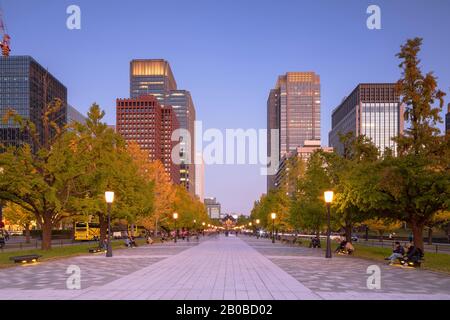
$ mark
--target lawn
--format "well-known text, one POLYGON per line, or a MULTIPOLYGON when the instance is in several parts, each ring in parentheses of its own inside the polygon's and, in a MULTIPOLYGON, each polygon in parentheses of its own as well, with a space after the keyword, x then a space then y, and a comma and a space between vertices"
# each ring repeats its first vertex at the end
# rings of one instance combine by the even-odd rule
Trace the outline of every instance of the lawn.
MULTIPOLYGON (((421 267, 423 269, 445 273, 450 274, 450 254, 446 254, 426 252, 425 255, 425 259, 421 267)), ((392 249, 388 248, 376 247, 368 246, 356 243, 353 244, 355 248, 354 257, 362 258, 381 262, 386 263, 385 258, 391 255, 392 249)), ((299 245, 307 247, 309 246, 309 240, 302 239, 302 243, 299 245)), ((332 251, 334 252, 338 244, 338 243, 332 240, 332 251)), ((326 242, 322 240, 321 243, 322 250, 325 250, 326 246, 326 242)))
MULTIPOLYGON (((84 244, 80 244, 63 246, 64 247, 55 247, 48 251, 44 251, 39 249, 22 250, 12 251, 0 253, 0 269, 13 266, 14 262, 9 260, 10 257, 15 256, 19 256, 33 254, 37 254, 42 256, 38 261, 45 261, 70 257, 74 256, 85 255, 89 255, 88 250, 90 248, 95 247, 95 245, 91 243, 89 244, 84 244)), ((115 241, 111 244, 116 250, 124 248, 124 241, 115 241)), ((141 245, 145 244, 145 240, 141 239, 138 239, 136 244, 141 245)))
MULTIPOLYGON (((421 268, 434 271, 442 272, 450 274, 450 254, 443 254, 427 252, 425 255, 425 259, 421 268)), ((392 252, 392 250, 388 248, 372 247, 358 244, 354 244, 355 248, 354 256, 356 257, 385 262, 384 258, 388 257, 392 252)))

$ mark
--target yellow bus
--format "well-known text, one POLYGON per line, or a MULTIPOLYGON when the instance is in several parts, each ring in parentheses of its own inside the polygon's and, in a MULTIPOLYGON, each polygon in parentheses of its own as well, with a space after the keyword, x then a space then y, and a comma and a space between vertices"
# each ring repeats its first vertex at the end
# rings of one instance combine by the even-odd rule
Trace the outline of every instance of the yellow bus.
POLYGON ((77 222, 75 225, 74 240, 81 241, 90 241, 95 240, 95 241, 99 240, 100 236, 100 227, 99 223, 77 222))

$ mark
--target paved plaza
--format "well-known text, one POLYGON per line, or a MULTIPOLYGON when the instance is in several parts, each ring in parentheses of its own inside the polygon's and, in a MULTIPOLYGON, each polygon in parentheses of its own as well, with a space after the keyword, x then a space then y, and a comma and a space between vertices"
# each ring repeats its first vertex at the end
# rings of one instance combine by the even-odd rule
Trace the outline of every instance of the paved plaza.
POLYGON ((328 260, 323 257, 323 251, 278 243, 272 244, 270 240, 243 236, 238 237, 210 236, 198 241, 180 241, 176 244, 172 242, 130 249, 116 250, 113 258, 106 258, 102 253, 14 267, 0 270, 0 300, 12 299, 121 299, 232 300, 278 300, 361 299, 450 299, 450 276, 428 271, 393 267, 367 260, 338 256, 328 260), (376 263, 381 269, 381 289, 367 289, 367 267, 376 263), (70 265, 79 267, 81 272, 81 288, 77 290, 68 290, 66 282, 70 274, 65 273, 70 265))

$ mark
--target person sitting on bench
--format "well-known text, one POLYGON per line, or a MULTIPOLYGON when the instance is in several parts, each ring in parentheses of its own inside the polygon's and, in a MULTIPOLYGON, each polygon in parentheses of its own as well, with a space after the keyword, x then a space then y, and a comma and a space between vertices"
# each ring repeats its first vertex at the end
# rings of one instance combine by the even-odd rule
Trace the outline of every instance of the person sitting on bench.
POLYGON ((399 241, 395 242, 395 246, 393 250, 393 253, 387 258, 384 259, 390 261, 389 264, 393 264, 397 259, 403 258, 405 251, 403 247, 403 245, 402 247, 399 241))

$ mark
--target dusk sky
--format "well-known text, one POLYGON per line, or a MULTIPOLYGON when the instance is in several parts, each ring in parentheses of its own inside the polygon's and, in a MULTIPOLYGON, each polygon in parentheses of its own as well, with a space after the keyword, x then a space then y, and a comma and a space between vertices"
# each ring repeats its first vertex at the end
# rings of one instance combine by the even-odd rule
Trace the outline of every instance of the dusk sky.
MULTIPOLYGON (((406 39, 418 36, 425 38, 421 55, 424 71, 435 71, 440 88, 449 94, 450 82, 450 0, 415 1, 404 0, 339 0, 320 1, 254 0, 237 1, 229 0, 185 0, 175 1, 131 0, 127 1, 81 0, 2 0, 0 3, 11 40, 11 55, 31 55, 61 81, 68 89, 69 102, 84 114, 94 101, 107 111, 106 122, 115 124, 115 99, 129 97, 129 61, 135 58, 160 58, 169 60, 179 88, 191 91, 197 113, 197 120, 203 121, 203 128, 234 129, 266 129, 266 103, 269 91, 274 86, 278 76, 289 71, 314 71, 321 76, 322 145, 327 145, 332 111, 360 82, 395 82, 400 76, 396 54, 406 39), (71 3, 81 7, 81 30, 66 29, 66 9, 71 3), (368 30, 366 8, 373 3, 381 7, 381 30, 368 30)), ((215 196, 222 205, 222 211, 249 214, 255 200, 266 191, 266 177, 260 175, 260 165, 206 166, 205 196, 215 196)))

